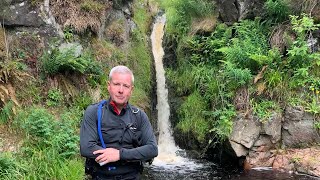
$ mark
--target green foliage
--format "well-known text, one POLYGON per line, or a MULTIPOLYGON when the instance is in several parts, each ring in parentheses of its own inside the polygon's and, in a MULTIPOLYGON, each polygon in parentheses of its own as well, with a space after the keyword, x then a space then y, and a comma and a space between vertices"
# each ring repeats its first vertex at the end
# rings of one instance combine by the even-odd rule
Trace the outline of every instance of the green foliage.
POLYGON ((189 94, 195 90, 193 79, 189 77, 189 72, 184 70, 182 69, 184 68, 179 68, 179 70, 177 71, 172 70, 174 69, 167 69, 166 71, 166 75, 167 81, 175 87, 175 93, 179 96, 185 96, 183 95, 189 94))
POLYGON ((170 1, 161 1, 161 6, 165 9, 166 13, 167 21, 166 30, 168 33, 175 34, 179 36, 186 34, 189 30, 190 25, 192 18, 198 17, 202 17, 207 16, 212 14, 214 9, 214 5, 212 1, 204 0, 197 0, 199 1, 191 0, 172 0, 170 1))
POLYGON ((318 62, 320 59, 320 57, 314 54, 310 53, 310 52, 306 39, 311 33, 313 31, 319 29, 320 24, 315 24, 312 18, 308 17, 306 14, 302 14, 302 16, 300 19, 298 16, 294 16, 294 15, 290 16, 292 27, 292 28, 295 32, 297 36, 297 37, 288 51, 289 59, 288 57, 289 63, 291 68, 301 68, 310 66, 314 61, 318 62))
POLYGON ((21 155, 19 158, 23 168, 19 169, 22 179, 59 179, 64 180, 75 179, 73 180, 80 179, 84 179, 84 173, 83 162, 79 159, 66 159, 62 158, 56 150, 51 148, 41 149, 31 148, 30 151, 32 153, 25 154, 26 156, 21 155))
POLYGON ((282 75, 283 73, 274 69, 269 69, 271 70, 267 72, 264 78, 265 78, 266 83, 268 88, 273 88, 277 87, 281 82, 282 84, 283 79, 283 75, 282 75))
POLYGON ((61 114, 60 118, 63 123, 65 122, 67 126, 68 127, 76 131, 80 126, 80 123, 82 120, 84 112, 85 109, 81 109, 80 107, 73 106, 68 109, 64 110, 65 111, 61 114))
POLYGON ((181 42, 182 50, 186 53, 185 55, 185 59, 187 59, 190 64, 195 65, 200 64, 198 63, 209 65, 218 65, 220 60, 221 60, 225 57, 224 56, 222 52, 217 50, 227 45, 231 36, 231 31, 232 29, 227 27, 225 24, 219 24, 211 35, 207 37, 205 36, 195 35, 197 36, 183 38, 181 42))
POLYGON ((0 177, 1 179, 5 179, 5 177, 13 173, 14 173, 15 170, 17 165, 15 161, 14 162, 14 158, 11 154, 5 153, 1 153, 0 156, 0 177))
POLYGON ((274 21, 276 23, 278 23, 288 20, 290 12, 289 3, 285 0, 267 0, 264 5, 264 7, 266 11, 266 19, 274 21))
POLYGON ((317 116, 320 114, 320 101, 318 99, 317 97, 317 99, 313 99, 311 103, 307 103, 306 108, 305 106, 305 111, 308 112, 309 112, 317 116))
POLYGON ((233 63, 244 69, 247 68, 253 73, 257 73, 257 72, 262 66, 270 63, 270 58, 268 58, 268 41, 267 37, 265 33, 267 29, 260 22, 258 18, 254 21, 245 20, 241 22, 236 24, 234 28, 235 28, 236 32, 235 37, 231 40, 231 44, 229 46, 223 47, 217 50, 225 54, 225 60, 233 63))
MULTIPOLYGON (((143 0, 138 0, 134 1, 134 14, 133 19, 135 23, 136 23, 139 28, 139 29, 142 33, 143 34, 147 34, 147 33, 150 29, 153 14, 150 14, 150 10, 149 12, 148 9, 150 7, 145 6, 145 4, 143 0)), ((154 2, 150 2, 149 0, 149 3, 156 3, 154 2)))
POLYGON ((141 106, 147 106, 147 104, 143 104, 143 102, 147 102, 148 93, 151 92, 151 64, 152 60, 150 52, 145 50, 148 49, 148 45, 146 37, 141 32, 137 31, 135 31, 133 38, 132 36, 132 41, 130 50, 128 56, 129 62, 128 60, 127 65, 133 70, 135 77, 136 81, 135 82, 135 91, 141 95, 141 97, 135 95, 138 95, 134 92, 135 97, 134 95, 131 99, 136 102, 141 106), (144 100, 140 99, 138 98, 144 98, 144 100), (133 61, 133 60, 137 60, 138 61, 133 61))
POLYGON ((64 28, 63 32, 65 41, 68 42, 72 42, 74 37, 73 30, 70 26, 68 26, 64 28))
POLYGON ((314 123, 314 127, 318 130, 320 130, 320 122, 318 121, 317 121, 314 123))
POLYGON ((198 141, 203 142, 208 131, 210 127, 209 123, 204 117, 203 111, 205 111, 207 107, 206 100, 201 96, 199 92, 195 91, 194 93, 187 97, 186 101, 182 104, 178 111, 179 117, 180 117, 180 121, 176 127, 182 130, 182 132, 189 132, 194 135, 197 139, 198 141))
POLYGON ((188 71, 189 76, 188 77, 192 79, 194 86, 195 87, 202 93, 206 91, 207 87, 207 84, 213 79, 215 71, 209 67, 201 65, 197 65, 199 66, 192 66, 192 68, 189 73, 188 71))
POLYGON ((46 148, 50 148, 58 152, 60 156, 65 157, 69 157, 78 153, 78 144, 79 138, 75 131, 75 127, 78 127, 78 125, 81 113, 77 111, 70 113, 66 112, 61 114, 61 121, 56 120, 54 116, 47 110, 43 108, 34 107, 28 111, 21 111, 19 115, 17 116, 18 126, 22 128, 26 133, 29 142, 28 146, 32 147, 36 147, 41 149, 46 148), (77 125, 73 124, 77 122, 77 125))
POLYGON ((74 101, 73 106, 74 106, 79 109, 81 110, 85 110, 89 105, 93 103, 93 100, 91 96, 86 92, 80 92, 78 96, 74 97, 74 101))
POLYGON ((36 138, 41 141, 42 139, 46 140, 51 137, 54 133, 53 134, 53 129, 55 120, 54 116, 49 113, 46 109, 34 107, 35 108, 32 108, 30 112, 27 112, 28 115, 23 119, 18 119, 22 128, 26 131, 27 134, 32 136, 36 138))
POLYGON ((95 74, 100 75, 102 70, 99 64, 95 63, 92 56, 90 52, 86 52, 79 56, 76 55, 76 51, 75 47, 74 47, 61 52, 57 49, 53 49, 52 52, 44 53, 44 54, 41 59, 42 61, 42 70, 45 74, 49 75, 53 75, 64 72, 71 71, 78 72, 82 74, 86 73, 89 74, 95 74))
MULTIPOLYGON (((60 128, 56 130, 55 134, 57 134, 57 135, 53 137, 50 143, 51 145, 52 143, 52 148, 59 152, 59 156, 68 157, 78 154, 78 147, 79 137, 75 134, 74 130, 71 125, 72 121, 66 120, 65 120, 60 123, 59 123, 56 125, 60 128)), ((78 121, 80 120, 76 121, 74 122, 80 122, 78 121)))
POLYGON ((228 90, 235 90, 240 87, 245 85, 249 84, 252 79, 252 75, 250 70, 246 68, 245 69, 237 68, 236 69, 235 65, 229 62, 224 62, 225 68, 223 72, 222 72, 225 82, 228 86, 228 90))
POLYGON ((0 123, 4 123, 3 124, 10 122, 8 121, 13 118, 14 114, 13 107, 14 109, 14 103, 12 101, 8 101, 10 102, 6 103, 2 109, 0 109, 0 123))
POLYGON ((22 88, 19 89, 19 91, 16 91, 17 99, 24 104, 28 105, 33 104, 37 104, 41 102, 42 102, 42 93, 41 80, 36 80, 38 81, 32 80, 28 81, 26 81, 26 85, 22 88))
POLYGON ((215 136, 219 142, 223 142, 224 141, 231 135, 233 127, 233 119, 236 115, 236 112, 233 106, 231 105, 227 105, 227 108, 224 108, 213 111, 209 111, 205 113, 208 117, 213 123, 212 127, 209 131, 209 132, 214 134, 214 138, 215 136))
POLYGON ((52 90, 51 88, 48 92, 48 96, 47 94, 48 97, 46 103, 49 106, 57 106, 61 104, 63 100, 63 93, 60 89, 54 88, 52 90))
POLYGON ((254 114, 258 117, 261 122, 265 122, 269 120, 275 112, 280 112, 281 109, 280 106, 273 101, 263 100, 262 100, 259 102, 251 101, 254 114))

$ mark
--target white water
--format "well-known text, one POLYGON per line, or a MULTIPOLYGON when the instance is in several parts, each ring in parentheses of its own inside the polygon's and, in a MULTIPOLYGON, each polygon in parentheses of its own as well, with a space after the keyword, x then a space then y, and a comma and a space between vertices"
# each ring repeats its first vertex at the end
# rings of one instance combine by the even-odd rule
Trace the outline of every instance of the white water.
POLYGON ((165 168, 174 168, 178 166, 183 166, 183 168, 192 169, 199 167, 199 165, 197 165, 193 162, 187 159, 177 155, 177 151, 182 151, 175 143, 173 138, 172 133, 171 127, 169 119, 170 113, 170 108, 168 102, 168 89, 166 88, 165 75, 165 71, 163 67, 163 61, 164 51, 162 47, 162 42, 164 34, 164 28, 166 19, 165 15, 161 15, 163 16, 158 16, 154 24, 151 36, 152 48, 155 64, 157 84, 157 99, 158 121, 158 125, 159 137, 158 142, 159 154, 157 158, 153 161, 153 165, 165 168))

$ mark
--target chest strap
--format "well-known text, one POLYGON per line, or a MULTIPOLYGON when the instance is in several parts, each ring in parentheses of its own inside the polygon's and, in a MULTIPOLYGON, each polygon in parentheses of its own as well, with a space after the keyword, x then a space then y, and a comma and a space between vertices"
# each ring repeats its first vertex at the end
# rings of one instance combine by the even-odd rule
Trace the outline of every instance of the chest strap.
POLYGON ((106 148, 105 142, 104 142, 101 129, 101 124, 102 112, 102 108, 104 104, 106 104, 107 101, 106 100, 102 100, 99 104, 98 106, 97 115, 98 123, 97 121, 98 125, 97 123, 98 129, 98 133, 101 144, 103 148, 106 148))

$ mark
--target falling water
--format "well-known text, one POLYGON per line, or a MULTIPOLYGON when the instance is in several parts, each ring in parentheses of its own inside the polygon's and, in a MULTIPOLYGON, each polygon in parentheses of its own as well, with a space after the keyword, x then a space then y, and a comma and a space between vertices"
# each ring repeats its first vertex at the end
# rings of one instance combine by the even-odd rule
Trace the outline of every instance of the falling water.
POLYGON ((157 85, 157 97, 158 123, 159 137, 158 141, 159 147, 159 159, 169 162, 173 162, 176 156, 175 153, 178 149, 178 148, 175 144, 172 134, 170 126, 169 118, 170 114, 170 108, 168 102, 168 91, 166 87, 165 78, 165 73, 162 60, 163 59, 164 51, 162 47, 162 40, 164 33, 164 27, 166 19, 165 15, 158 17, 154 25, 153 30, 151 36, 152 46, 152 50, 154 57, 156 73, 157 85))
POLYGON ((158 126, 159 136, 158 143, 159 153, 158 157, 154 160, 153 164, 156 166, 162 166, 160 167, 170 168, 183 165, 189 167, 195 167, 196 165, 191 161, 187 160, 187 159, 177 155, 178 152, 184 152, 176 145, 173 137, 169 119, 170 113, 170 108, 168 102, 168 89, 166 88, 165 75, 165 71, 163 65, 163 61, 164 51, 162 45, 162 41, 164 34, 164 28, 166 20, 165 14, 161 16, 158 16, 154 24, 152 34, 151 33, 152 50, 154 57, 156 73, 157 85, 157 98, 158 122, 158 126))

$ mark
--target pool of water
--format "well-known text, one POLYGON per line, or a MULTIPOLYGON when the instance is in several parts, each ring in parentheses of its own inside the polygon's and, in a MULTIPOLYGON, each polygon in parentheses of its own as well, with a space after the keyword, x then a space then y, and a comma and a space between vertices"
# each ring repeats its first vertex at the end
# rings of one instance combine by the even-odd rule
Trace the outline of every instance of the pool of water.
POLYGON ((183 164, 177 165, 147 165, 142 176, 142 180, 276 180, 319 180, 320 178, 313 177, 305 175, 290 173, 286 173, 273 170, 270 168, 265 168, 255 169, 248 171, 239 172, 227 170, 220 168, 213 163, 202 161, 194 161, 183 164))

